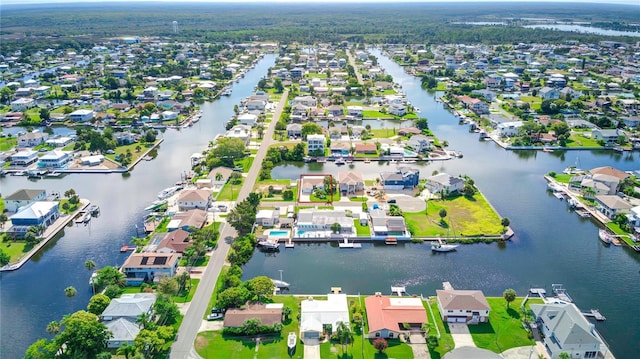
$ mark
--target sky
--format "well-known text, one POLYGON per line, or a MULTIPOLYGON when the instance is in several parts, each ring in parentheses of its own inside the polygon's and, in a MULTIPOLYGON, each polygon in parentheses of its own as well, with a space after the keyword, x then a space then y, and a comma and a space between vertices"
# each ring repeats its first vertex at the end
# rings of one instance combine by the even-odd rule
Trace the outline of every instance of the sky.
POLYGON ((170 0, 78 0, 2 0, 1 4, 41 4, 64 3, 91 2, 183 2, 214 3, 218 2, 229 3, 305 3, 313 2, 330 3, 365 3, 369 2, 374 3, 415 2, 421 2, 425 3, 430 2, 552 2, 556 3, 561 2, 567 2, 615 4, 623 4, 640 6, 640 0, 305 0, 213 0, 188 0, 184 1, 170 0))

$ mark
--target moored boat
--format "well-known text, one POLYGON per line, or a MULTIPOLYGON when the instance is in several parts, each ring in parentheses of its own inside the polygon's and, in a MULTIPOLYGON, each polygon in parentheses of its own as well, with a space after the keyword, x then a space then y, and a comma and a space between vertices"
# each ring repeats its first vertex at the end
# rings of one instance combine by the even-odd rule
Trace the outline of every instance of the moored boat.
POLYGON ((600 229, 598 234, 601 241, 602 241, 607 244, 611 244, 613 241, 613 236, 603 229, 600 229))
POLYGON ((289 288, 290 284, 284 281, 275 279, 271 279, 271 280, 276 288, 289 288))
POLYGON ((337 158, 339 159, 336 159, 335 164, 338 165, 343 165, 345 164, 345 160, 341 158, 337 158))
POLYGON ((432 242, 431 245, 431 250, 437 252, 447 252, 456 250, 456 248, 460 245, 454 244, 443 244, 439 242, 432 242))

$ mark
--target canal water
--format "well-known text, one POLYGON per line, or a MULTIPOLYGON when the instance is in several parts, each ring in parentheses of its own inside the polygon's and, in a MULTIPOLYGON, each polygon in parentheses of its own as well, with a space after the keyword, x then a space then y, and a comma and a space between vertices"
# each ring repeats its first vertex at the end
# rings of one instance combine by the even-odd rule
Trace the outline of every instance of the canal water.
MULTIPOLYGON (((598 239, 596 224, 589 219, 583 219, 568 210, 567 205, 547 192, 543 175, 550 171, 560 172, 565 168, 578 163, 582 169, 609 165, 625 170, 640 170, 640 153, 618 154, 611 151, 581 151, 545 153, 534 151, 505 151, 491 142, 479 142, 477 134, 469 133, 468 126, 460 126, 457 119, 435 100, 439 93, 429 93, 421 89, 419 79, 406 74, 403 69, 378 52, 374 52, 381 66, 400 83, 410 102, 422 110, 436 136, 449 142, 449 148, 462 151, 464 158, 432 163, 419 166, 423 178, 435 171, 469 175, 501 215, 509 218, 516 234, 512 240, 502 245, 497 243, 466 245, 451 253, 432 253, 428 244, 401 244, 394 246, 363 244, 362 249, 341 249, 328 244, 309 244, 268 254, 257 252, 244 269, 244 278, 262 275, 278 278, 282 269, 283 279, 291 284, 290 293, 327 293, 332 286, 340 287, 348 294, 381 292, 389 294, 391 286, 405 285, 409 293, 431 295, 447 280, 458 289, 481 289, 489 296, 501 296, 505 288, 513 288, 522 296, 531 287, 545 287, 549 292, 552 283, 562 283, 581 309, 598 308, 607 318, 606 322, 596 324, 618 358, 636 358, 640 350, 640 306, 636 305, 640 294, 639 278, 640 256, 626 247, 604 247, 598 239)), ((337 173, 338 169, 333 163, 313 164, 276 166, 272 173, 274 178, 297 178, 301 172, 337 173)), ((384 163, 355 163, 351 165, 369 177, 394 168, 384 163)))
POLYGON ((105 174, 69 175, 60 179, 42 180, 35 182, 23 177, 8 176, 0 179, 0 193, 7 195, 18 189, 25 188, 63 192, 72 187, 81 196, 100 206, 101 214, 87 225, 68 227, 57 241, 52 241, 36 256, 19 270, 0 274, 0 358, 21 358, 26 348, 38 338, 47 337, 45 327, 51 321, 61 319, 64 314, 85 308, 92 293, 88 283, 91 273, 82 266, 87 259, 93 259, 99 267, 107 265, 122 265, 127 255, 119 253, 120 247, 136 235, 136 225, 141 228, 145 207, 156 198, 158 192, 174 184, 189 168, 191 154, 202 151, 217 134, 224 132, 225 123, 233 114, 233 106, 252 94, 254 87, 274 64, 276 55, 267 55, 237 83, 232 84, 232 95, 201 106, 203 113, 202 119, 191 127, 178 130, 168 130, 161 135, 165 139, 158 151, 158 156, 152 161, 141 161, 128 177, 117 174, 105 174), (78 292, 74 298, 65 297, 64 288, 68 286, 74 286, 78 292))

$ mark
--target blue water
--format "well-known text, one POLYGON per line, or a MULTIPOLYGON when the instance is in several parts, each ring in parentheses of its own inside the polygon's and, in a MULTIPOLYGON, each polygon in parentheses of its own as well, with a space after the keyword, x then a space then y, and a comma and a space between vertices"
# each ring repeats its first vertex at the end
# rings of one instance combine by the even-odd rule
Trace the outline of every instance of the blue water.
POLYGON ((269 236, 276 237, 288 237, 289 234, 288 231, 282 231, 273 230, 269 231, 269 236))

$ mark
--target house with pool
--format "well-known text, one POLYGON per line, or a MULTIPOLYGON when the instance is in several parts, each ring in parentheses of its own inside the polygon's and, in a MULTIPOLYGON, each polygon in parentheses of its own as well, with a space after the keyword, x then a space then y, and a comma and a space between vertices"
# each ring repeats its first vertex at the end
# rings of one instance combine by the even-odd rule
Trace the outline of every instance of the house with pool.
POLYGON ((293 229, 293 237, 300 238, 328 238, 333 235, 347 236, 352 237, 357 235, 354 227, 353 217, 348 217, 346 211, 342 210, 332 210, 302 209, 298 214, 296 223, 293 229), (338 233, 333 233, 331 228, 336 223, 340 225, 340 229, 338 233))

